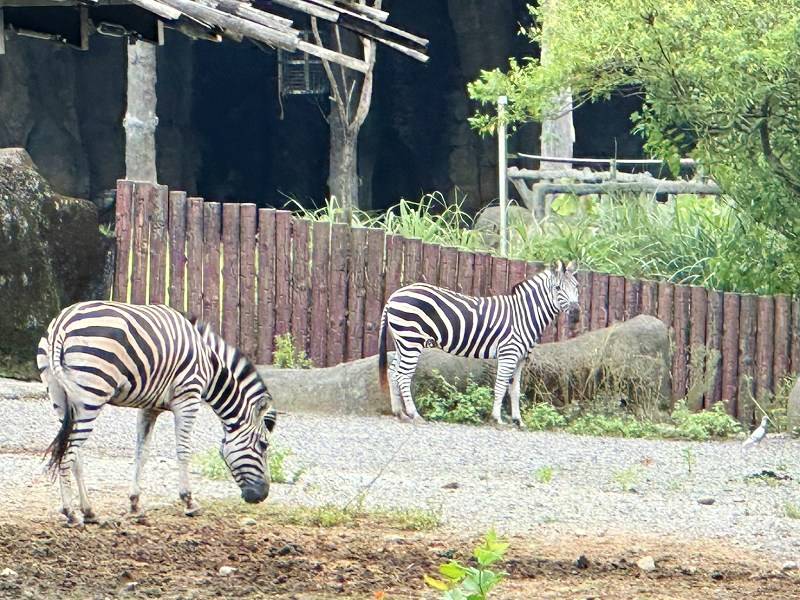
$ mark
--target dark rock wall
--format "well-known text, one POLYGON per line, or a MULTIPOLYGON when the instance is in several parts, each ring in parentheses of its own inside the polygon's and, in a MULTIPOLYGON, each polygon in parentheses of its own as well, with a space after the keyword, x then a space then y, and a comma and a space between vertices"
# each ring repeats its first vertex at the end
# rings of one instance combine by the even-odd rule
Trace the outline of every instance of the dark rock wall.
MULTIPOLYGON (((240 200, 281 207, 290 197, 306 205, 320 204, 326 193, 328 151, 327 98, 305 96, 278 97, 277 54, 263 51, 248 42, 196 42, 168 29, 165 46, 158 49, 158 104, 157 155, 160 183, 217 200, 240 200)), ((393 21, 431 40, 429 61, 426 65, 383 47, 379 47, 372 108, 359 140, 362 200, 366 208, 382 208, 438 189, 452 198, 456 189, 471 210, 493 200, 497 192, 496 138, 478 136, 465 121, 475 108, 466 95, 466 85, 484 69, 505 66, 508 56, 525 56, 533 49, 517 31, 529 19, 524 0, 386 0, 393 21)), ((38 40, 10 36, 0 60, 0 147, 24 146, 55 189, 65 195, 97 199, 124 174, 125 48, 122 39, 93 35, 86 53, 38 40)), ((628 114, 639 106, 633 99, 581 108, 576 114, 576 155, 610 156, 616 151, 619 156, 634 156, 642 150, 639 140, 629 134, 628 114)), ((510 140, 510 151, 538 152, 538 125, 527 125, 510 140)))

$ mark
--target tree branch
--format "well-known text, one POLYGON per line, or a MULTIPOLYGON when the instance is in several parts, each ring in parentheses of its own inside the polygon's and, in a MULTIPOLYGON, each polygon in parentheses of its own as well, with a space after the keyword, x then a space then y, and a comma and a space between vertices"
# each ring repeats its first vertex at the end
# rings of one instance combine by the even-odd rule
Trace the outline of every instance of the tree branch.
POLYGON ((771 144, 769 127, 770 107, 771 96, 767 96, 762 104, 762 118, 758 126, 759 130, 762 152, 772 170, 786 183, 794 193, 800 195, 800 182, 786 166, 781 161, 779 157, 775 155, 771 144))

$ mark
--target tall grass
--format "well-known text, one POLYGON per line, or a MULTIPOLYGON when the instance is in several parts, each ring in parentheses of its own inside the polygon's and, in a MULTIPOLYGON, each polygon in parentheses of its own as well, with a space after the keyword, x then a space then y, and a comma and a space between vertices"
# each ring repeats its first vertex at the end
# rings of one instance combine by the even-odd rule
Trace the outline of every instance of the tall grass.
MULTIPOLYGON (((620 275, 711 287, 719 290, 761 294, 792 293, 800 286, 800 260, 790 255, 787 240, 777 233, 756 223, 725 202, 715 198, 684 195, 662 204, 650 198, 626 195, 592 201, 565 196, 556 200, 554 214, 538 222, 511 221, 509 255, 513 258, 543 262, 577 259, 586 269, 620 275)), ((494 252, 496 241, 473 228, 474 218, 463 209, 463 196, 450 203, 439 192, 423 196, 419 201, 404 200, 382 213, 354 211, 354 225, 383 228, 389 233, 463 249, 494 252)), ((338 206, 330 204, 315 210, 298 208, 299 217, 334 222, 341 212, 338 206)))

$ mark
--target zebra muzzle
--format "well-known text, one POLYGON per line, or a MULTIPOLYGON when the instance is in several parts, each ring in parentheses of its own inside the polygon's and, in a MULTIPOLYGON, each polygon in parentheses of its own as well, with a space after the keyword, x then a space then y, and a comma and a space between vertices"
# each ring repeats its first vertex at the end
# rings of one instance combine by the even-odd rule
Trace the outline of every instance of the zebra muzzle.
POLYGON ((269 491, 269 484, 265 482, 255 484, 249 483, 243 487, 242 486, 241 495, 243 500, 248 503, 259 503, 263 501, 267 498, 269 491))

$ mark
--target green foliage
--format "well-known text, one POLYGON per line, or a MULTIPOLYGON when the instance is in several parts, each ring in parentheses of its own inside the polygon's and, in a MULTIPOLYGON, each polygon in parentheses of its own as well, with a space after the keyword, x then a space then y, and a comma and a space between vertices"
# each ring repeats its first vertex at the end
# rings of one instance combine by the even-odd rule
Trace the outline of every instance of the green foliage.
POLYGON ((574 211, 568 207, 529 227, 517 223, 510 233, 510 255, 521 259, 548 262, 558 259, 576 259, 588 270, 709 287, 726 291, 763 293, 793 293, 800 285, 800 263, 785 259, 790 248, 787 239, 725 203, 709 198, 683 195, 666 204, 657 203, 651 198, 621 197, 605 197, 586 210, 574 211))
POLYGON ((793 519, 800 519, 800 505, 795 504, 791 503, 786 503, 784 506, 784 513, 786 517, 793 519))
POLYGON ((296 348, 292 335, 289 332, 275 337, 275 351, 273 355, 273 365, 278 368, 297 369, 308 369, 313 367, 313 363, 307 356, 304 350, 296 348))
POLYGON ((491 592, 502 580, 509 575, 505 572, 495 572, 488 568, 502 559, 509 545, 506 541, 498 539, 495 531, 490 531, 485 537, 484 541, 474 550, 473 555, 477 566, 467 566, 456 560, 452 560, 440 566, 438 571, 445 579, 424 575, 424 581, 428 586, 443 593, 442 600, 486 600, 491 592))
POLYGON ((554 101, 559 91, 570 89, 576 105, 622 93, 636 93, 643 97, 643 110, 634 117, 634 129, 645 137, 648 151, 664 159, 677 172, 677 157, 689 154, 700 160, 706 174, 711 175, 745 215, 775 231, 797 256, 799 247, 800 201, 800 111, 798 107, 800 88, 800 0, 718 0, 714 2, 671 0, 561 0, 530 8, 536 24, 523 32, 535 43, 547 45, 546 65, 537 59, 511 60, 507 72, 487 71, 468 87, 471 96, 483 103, 486 112, 472 119, 473 126, 486 133, 494 129, 494 104, 499 93, 509 96, 508 116, 512 123, 543 119, 559 108, 554 101))
MULTIPOLYGON (((269 452, 268 465, 270 473, 270 481, 274 483, 296 483, 305 471, 302 467, 296 470, 292 475, 288 477, 285 461, 291 454, 291 450, 278 445, 273 438, 269 452)), ((232 480, 229 468, 218 451, 212 448, 193 456, 193 462, 202 476, 212 480, 232 480)))
POLYGON ((622 470, 615 472, 612 476, 613 481, 619 485, 622 491, 627 492, 633 490, 642 478, 642 469, 637 465, 633 465, 622 470))
POLYGON ((534 472, 534 477, 537 482, 542 484, 546 484, 551 482, 553 477, 554 471, 553 467, 548 465, 540 467, 534 472))
POLYGON ((430 510, 413 508, 399 509, 388 509, 366 510, 361 502, 342 506, 329 503, 314 507, 292 507, 281 514, 286 524, 317 527, 357 526, 358 522, 368 519, 389 527, 406 531, 423 531, 435 529, 441 525, 441 517, 439 513, 430 510))
POLYGON ((493 392, 491 388, 478 385, 475 381, 469 380, 464 391, 460 391, 456 386, 446 381, 440 373, 434 371, 431 377, 426 380, 426 390, 417 396, 417 404, 423 416, 431 421, 441 421, 453 423, 479 424, 487 420, 491 413, 493 401, 493 392))
POLYGON ((535 431, 550 430, 564 427, 567 423, 566 419, 552 404, 545 402, 540 402, 532 405, 524 410, 522 416, 523 421, 527 428, 535 431))
POLYGON ((692 413, 686 406, 684 402, 679 402, 673 411, 671 417, 680 436, 687 439, 698 440, 706 440, 710 438, 722 438, 734 435, 741 431, 741 424, 725 412, 725 406, 721 403, 715 404, 711 409, 692 413))
POLYGON ((232 479, 227 465, 222 458, 217 450, 212 448, 193 456, 193 462, 196 467, 202 476, 208 479, 215 480, 221 480, 232 479))

